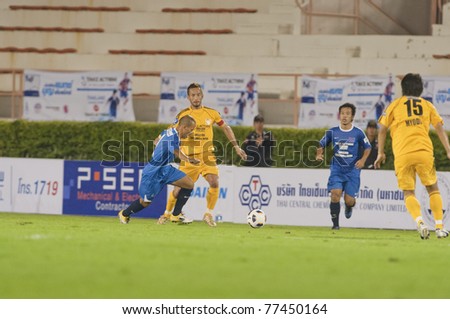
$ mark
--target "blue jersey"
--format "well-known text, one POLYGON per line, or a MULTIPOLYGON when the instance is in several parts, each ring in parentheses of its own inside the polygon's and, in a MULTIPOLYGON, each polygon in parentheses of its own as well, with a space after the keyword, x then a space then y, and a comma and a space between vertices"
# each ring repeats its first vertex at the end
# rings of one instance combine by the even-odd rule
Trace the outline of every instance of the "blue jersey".
POLYGON ((152 159, 150 160, 149 164, 153 166, 163 166, 173 162, 175 157, 174 152, 175 150, 179 150, 180 146, 180 139, 178 133, 174 127, 165 130, 161 133, 161 137, 159 141, 155 147, 152 155, 152 159))
POLYGON ((153 151, 152 158, 149 163, 145 167, 142 173, 141 184, 140 182, 139 191, 140 197, 146 202, 151 202, 158 193, 168 184, 171 184, 187 175, 171 165, 167 165, 174 160, 174 152, 180 148, 180 141, 178 133, 175 128, 169 128, 161 133, 161 137, 153 151))
POLYGON ((331 142, 333 147, 333 156, 331 164, 331 170, 349 171, 354 169, 356 163, 362 156, 361 150, 370 149, 371 145, 363 130, 354 126, 348 130, 343 130, 338 126, 327 130, 320 142, 321 147, 326 148, 331 142))

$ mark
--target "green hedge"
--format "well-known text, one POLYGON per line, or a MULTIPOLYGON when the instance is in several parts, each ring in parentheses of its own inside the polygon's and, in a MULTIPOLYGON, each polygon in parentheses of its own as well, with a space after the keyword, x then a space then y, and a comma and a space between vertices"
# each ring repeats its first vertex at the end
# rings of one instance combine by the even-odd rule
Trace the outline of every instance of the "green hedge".
MULTIPOLYGON (((129 123, 95 122, 31 122, 21 120, 17 121, 0 121, 0 156, 7 157, 52 158, 87 160, 115 160, 146 162, 153 150, 153 140, 168 125, 162 124, 153 124, 133 122, 129 123)), ((299 168, 314 167, 321 168, 326 166, 331 158, 331 148, 328 148, 326 155, 327 160, 323 163, 318 163, 314 160, 316 146, 324 133, 324 129, 303 130, 288 128, 271 129, 277 141, 273 156, 277 167, 292 167, 299 168)), ((216 154, 219 163, 240 165, 240 160, 220 129, 215 127, 215 138, 216 154)), ((432 132, 431 137, 435 146, 436 167, 439 171, 450 171, 450 163, 435 133, 432 132)), ((248 127, 232 127, 237 139, 241 142, 252 128, 248 127)), ((390 148, 390 138, 388 138, 386 147, 387 159, 384 169, 393 169, 393 158, 390 148)))

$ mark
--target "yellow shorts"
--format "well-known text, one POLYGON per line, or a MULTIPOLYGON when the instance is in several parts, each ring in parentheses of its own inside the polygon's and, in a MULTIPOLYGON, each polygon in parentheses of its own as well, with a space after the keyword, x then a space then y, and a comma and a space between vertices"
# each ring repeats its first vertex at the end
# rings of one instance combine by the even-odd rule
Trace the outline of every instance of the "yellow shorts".
POLYGON ((395 159, 394 163, 396 176, 398 181, 398 185, 401 190, 415 190, 416 178, 416 174, 418 175, 423 185, 428 186, 435 184, 437 181, 436 171, 435 167, 433 154, 426 152, 419 152, 402 156, 395 159))
POLYGON ((219 170, 217 165, 215 156, 211 154, 204 154, 193 157, 201 161, 199 164, 192 164, 188 162, 181 162, 179 168, 183 172, 193 180, 194 184, 198 179, 201 174, 204 178, 207 174, 219 175, 219 170))

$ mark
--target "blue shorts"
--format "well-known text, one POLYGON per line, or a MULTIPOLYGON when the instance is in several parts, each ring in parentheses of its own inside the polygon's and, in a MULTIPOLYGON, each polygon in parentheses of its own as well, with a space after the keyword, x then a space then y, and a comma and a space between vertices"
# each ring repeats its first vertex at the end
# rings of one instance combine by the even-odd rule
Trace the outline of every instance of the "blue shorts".
POLYGON ((141 182, 139 188, 139 194, 142 199, 147 202, 151 202, 156 195, 167 185, 173 183, 187 175, 176 168, 170 165, 161 166, 157 166, 147 165, 143 170, 141 182))
POLYGON ((330 193, 332 189, 340 189, 344 191, 348 195, 354 198, 358 197, 360 186, 360 176, 361 170, 356 168, 350 171, 342 171, 338 169, 332 169, 328 182, 328 190, 330 193))
POLYGON ((127 98, 128 96, 128 90, 120 90, 120 97, 123 98, 127 98))

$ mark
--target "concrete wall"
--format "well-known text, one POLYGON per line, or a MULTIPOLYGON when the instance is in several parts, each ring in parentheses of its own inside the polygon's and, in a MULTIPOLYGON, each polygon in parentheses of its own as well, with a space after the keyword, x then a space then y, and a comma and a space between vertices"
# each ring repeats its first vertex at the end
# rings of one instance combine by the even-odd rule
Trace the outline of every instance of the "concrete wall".
MULTIPOLYGON (((448 75, 449 67, 449 60, 432 58, 432 54, 446 54, 450 52, 447 45, 450 41, 440 38, 397 38, 385 37, 369 39, 361 39, 359 45, 350 43, 357 40, 353 37, 341 38, 342 42, 347 44, 339 48, 331 47, 326 36, 320 36, 326 41, 322 46, 316 45, 309 54, 306 44, 302 49, 301 38, 296 43, 294 39, 286 41, 286 47, 280 46, 278 55, 247 56, 231 55, 224 56, 218 55, 194 56, 134 55, 88 54, 37 54, 15 53, 0 53, 0 68, 22 68, 64 70, 123 70, 161 72, 166 71, 193 72, 240 72, 263 73, 338 74, 386 74, 390 73, 398 75, 413 71, 428 75, 448 75), (290 55, 297 46, 302 50, 297 56, 290 55), (362 42, 368 41, 367 48, 362 42)), ((134 84, 138 93, 159 94, 159 83, 153 81, 150 88, 146 82, 141 85, 139 78, 134 84)), ((270 87, 273 82, 266 82, 269 87, 259 87, 272 93, 270 87)), ((0 84, 2 90, 10 86, 9 81, 0 84)), ((318 43, 322 40, 316 38, 318 43)))
POLYGON ((11 5, 48 5, 59 6, 63 5, 70 6, 97 6, 120 7, 130 7, 131 11, 159 12, 164 8, 235 8, 239 8, 244 7, 250 9, 255 9, 267 13, 272 4, 280 5, 285 4, 292 4, 293 0, 245 0, 245 6, 241 0, 228 0, 224 1, 210 0, 0 0, 0 8, 7 8, 11 5))
MULTIPOLYGON (((418 0, 377 0, 371 1, 387 14, 396 20, 396 23, 369 3, 368 0, 360 0, 359 13, 362 19, 365 23, 361 21, 357 24, 358 28, 359 34, 378 34, 379 31, 385 34, 406 35, 410 34, 419 35, 429 35, 431 31, 430 24, 430 1, 418 0)), ((315 15, 312 19, 313 23, 312 34, 353 34, 354 30, 354 19, 337 18, 328 16, 324 17, 315 15)), ((340 13, 350 15, 355 14, 355 2, 352 0, 312 0, 313 7, 313 11, 317 12, 340 13)))
MULTIPOLYGON (((346 35, 271 35, 225 34, 221 35, 203 34, 163 34, 111 33, 85 33, 14 31, 1 31, 0 36, 0 43, 15 47, 58 48, 76 48, 80 55, 108 55, 110 50, 119 50, 123 49, 140 50, 200 50, 206 52, 208 57, 297 57, 302 58, 315 57, 325 59, 329 57, 338 58, 389 58, 408 59, 431 58, 435 53, 450 51, 450 42, 447 37, 435 36, 428 36, 346 35)), ((3 64, 12 62, 6 60, 3 64)))
POLYGON ((0 95, 0 118, 10 118, 12 117, 11 102, 11 97, 7 95, 0 95))

